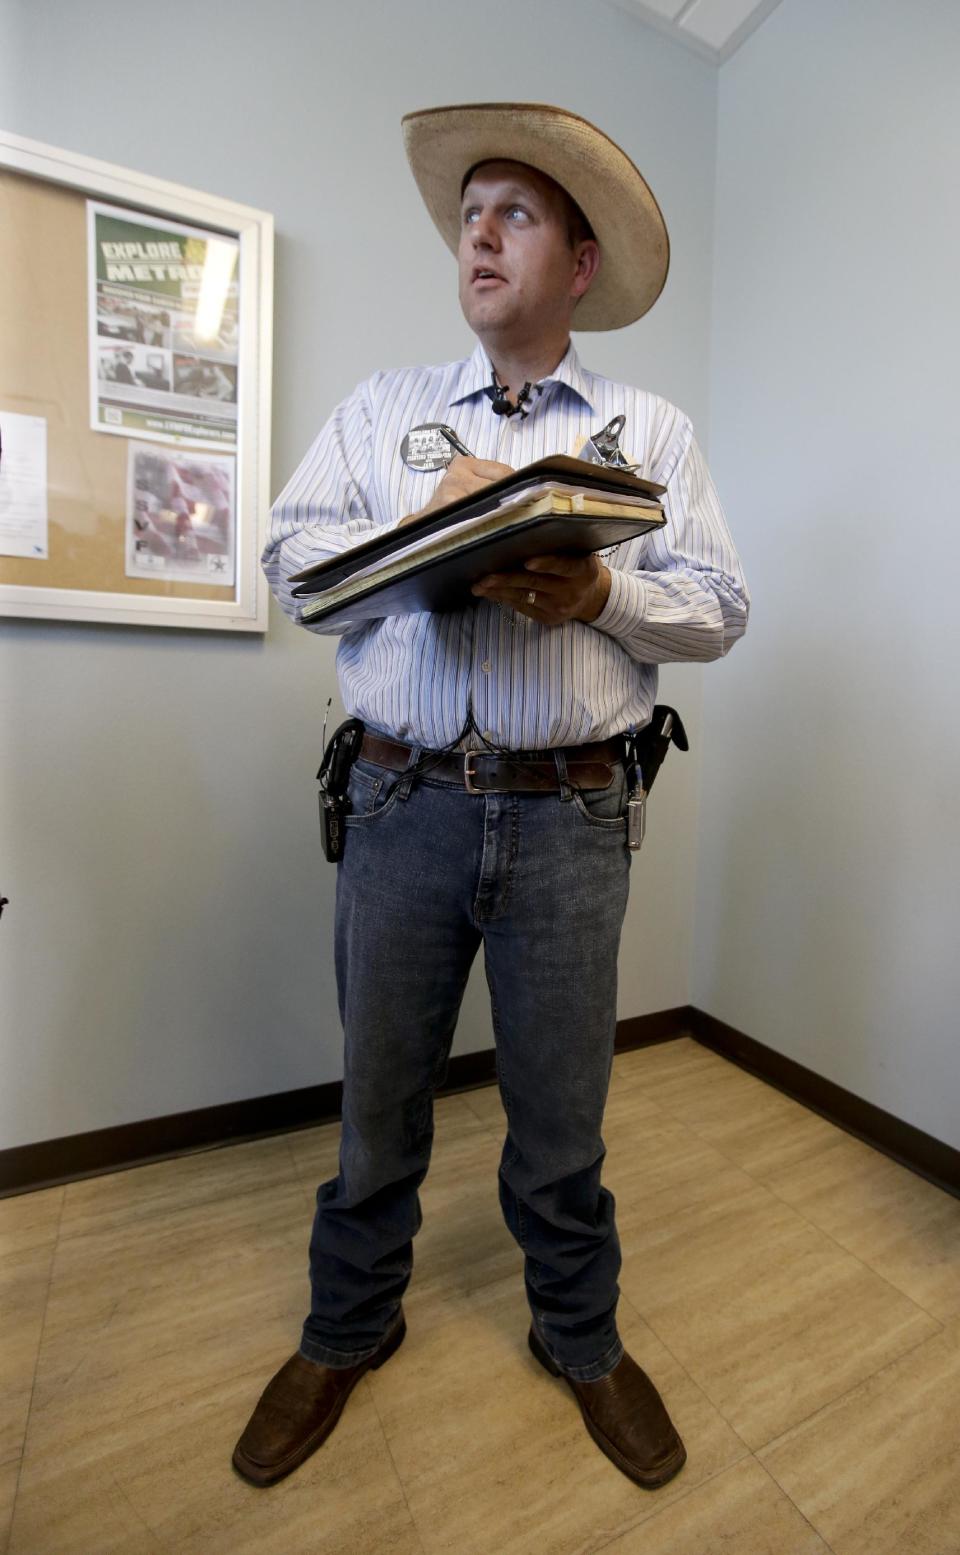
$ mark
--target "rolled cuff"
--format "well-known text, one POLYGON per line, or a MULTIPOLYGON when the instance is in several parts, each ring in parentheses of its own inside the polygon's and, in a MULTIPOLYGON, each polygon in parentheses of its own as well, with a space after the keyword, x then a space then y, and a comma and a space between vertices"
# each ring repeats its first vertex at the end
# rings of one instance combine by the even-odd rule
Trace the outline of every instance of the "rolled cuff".
POLYGON ((589 625, 615 638, 629 636, 645 616, 647 605, 647 593, 645 584, 639 574, 610 568, 610 590, 605 606, 589 625))

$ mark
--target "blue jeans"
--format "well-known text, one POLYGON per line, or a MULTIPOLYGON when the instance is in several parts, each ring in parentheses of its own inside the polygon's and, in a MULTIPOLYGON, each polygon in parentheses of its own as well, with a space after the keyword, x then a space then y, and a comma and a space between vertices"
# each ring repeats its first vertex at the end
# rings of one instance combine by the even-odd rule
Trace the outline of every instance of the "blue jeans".
POLYGON ((461 784, 429 776, 409 777, 358 759, 351 770, 344 856, 337 868, 336 965, 345 1047, 339 1175, 320 1185, 310 1249, 312 1308, 303 1328, 301 1354, 329 1366, 353 1366, 373 1353, 396 1317, 414 1265, 412 1240, 423 1222, 418 1190, 427 1173, 433 1141, 433 1091, 442 1083, 469 970, 482 941, 491 1000, 498 1078, 508 1126, 497 1177, 504 1220, 523 1252, 526 1293, 537 1334, 563 1373, 590 1382, 608 1374, 624 1354, 615 1319, 621 1258, 612 1194, 599 1182, 606 1150, 600 1132, 614 1054, 618 946, 628 893, 630 854, 626 846, 626 783, 620 765, 608 790, 472 795, 461 784))

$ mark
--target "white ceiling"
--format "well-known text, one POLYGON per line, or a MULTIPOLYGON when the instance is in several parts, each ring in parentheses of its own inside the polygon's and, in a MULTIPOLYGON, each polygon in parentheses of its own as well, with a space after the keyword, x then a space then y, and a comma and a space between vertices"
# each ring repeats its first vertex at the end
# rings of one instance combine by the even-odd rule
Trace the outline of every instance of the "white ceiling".
POLYGON ((719 63, 730 57, 750 33, 773 11, 780 0, 606 0, 621 10, 656 27, 699 54, 719 63))

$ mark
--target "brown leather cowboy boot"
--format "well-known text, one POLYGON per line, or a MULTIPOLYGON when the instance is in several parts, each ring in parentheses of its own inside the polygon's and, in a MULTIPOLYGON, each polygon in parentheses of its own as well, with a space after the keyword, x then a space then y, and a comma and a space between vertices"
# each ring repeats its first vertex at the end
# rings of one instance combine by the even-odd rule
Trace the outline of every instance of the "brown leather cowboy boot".
POLYGON ((528 1337, 529 1347, 539 1362, 554 1376, 562 1376, 576 1396, 588 1431, 601 1450, 633 1481, 647 1489, 658 1488, 674 1477, 686 1462, 686 1451, 656 1388, 645 1372, 625 1353, 613 1371, 605 1377, 593 1382, 580 1382, 565 1376, 548 1353, 532 1325, 528 1337))
POLYGON ((233 1466, 246 1480, 259 1487, 271 1485, 288 1475, 319 1447, 334 1428, 353 1388, 367 1370, 379 1368, 397 1349, 406 1334, 403 1310, 375 1353, 354 1367, 334 1368, 307 1359, 296 1352, 269 1382, 233 1452, 233 1466))

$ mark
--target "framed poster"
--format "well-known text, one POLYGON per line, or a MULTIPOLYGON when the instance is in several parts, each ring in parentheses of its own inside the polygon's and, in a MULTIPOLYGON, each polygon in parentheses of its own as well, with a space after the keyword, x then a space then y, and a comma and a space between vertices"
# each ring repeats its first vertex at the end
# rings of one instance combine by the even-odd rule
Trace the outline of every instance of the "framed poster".
POLYGON ((0 615, 262 632, 267 628, 268 589, 260 568, 269 502, 270 391, 272 360, 272 215, 23 138, 0 133, 0 478, 0 615))

